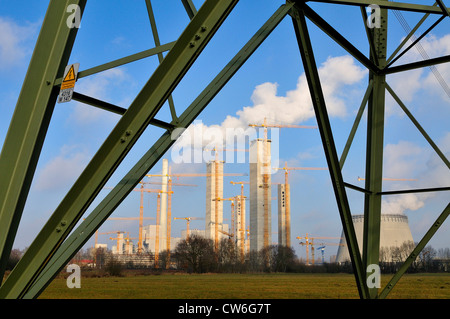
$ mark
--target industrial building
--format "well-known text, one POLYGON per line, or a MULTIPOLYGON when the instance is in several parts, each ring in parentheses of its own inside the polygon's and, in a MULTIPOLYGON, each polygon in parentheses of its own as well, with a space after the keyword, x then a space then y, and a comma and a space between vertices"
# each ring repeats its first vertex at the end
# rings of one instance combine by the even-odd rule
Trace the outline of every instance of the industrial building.
POLYGON ((270 242, 271 229, 271 176, 270 171, 271 167, 270 152, 270 140, 266 139, 256 139, 250 143, 250 251, 259 251, 263 248, 268 246, 270 242))
POLYGON ((216 235, 219 242, 223 237, 223 233, 219 232, 224 230, 223 229, 223 162, 216 159, 217 160, 207 163, 206 186, 206 203, 205 226, 205 237, 211 239, 216 240, 216 235), (216 226, 217 228, 217 235, 216 233, 216 226))
MULTIPOLYGON (((414 243, 408 222, 408 219, 406 215, 382 214, 381 216, 380 247, 380 251, 384 249, 391 249, 394 247, 399 248, 408 243, 414 243)), ((362 254, 363 233, 364 223, 364 215, 354 215, 352 218, 357 239, 361 254, 362 254)), ((339 263, 350 261, 349 253, 344 235, 343 233, 341 241, 342 246, 339 246, 336 258, 336 262, 339 263)), ((380 253, 380 261, 391 261, 390 256, 384 256, 380 253)))
POLYGON ((278 244, 284 246, 290 246, 290 219, 288 214, 290 203, 289 204, 290 198, 289 196, 290 190, 289 184, 278 184, 278 227, 278 244))

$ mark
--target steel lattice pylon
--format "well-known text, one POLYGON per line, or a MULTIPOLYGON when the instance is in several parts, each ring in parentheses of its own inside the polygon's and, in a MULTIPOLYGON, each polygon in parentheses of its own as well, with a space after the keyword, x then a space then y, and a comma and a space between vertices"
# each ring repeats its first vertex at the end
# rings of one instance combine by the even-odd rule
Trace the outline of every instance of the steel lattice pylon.
MULTIPOLYGON (((79 250, 175 141, 171 136, 174 129, 188 127, 266 38, 287 15, 291 16, 320 132, 345 236, 348 246, 360 298, 385 297, 450 213, 449 203, 394 277, 380 293, 377 288, 368 288, 366 281, 368 264, 378 264, 381 204, 381 197, 395 192, 383 192, 381 187, 383 150, 385 91, 390 93, 450 170, 450 163, 391 88, 386 81, 386 75, 443 63, 450 62, 449 55, 393 67, 386 54, 388 10, 413 11, 439 17, 438 23, 449 17, 449 11, 442 0, 437 0, 434 6, 412 4, 382 0, 356 0, 288 1, 278 9, 182 114, 177 116, 170 96, 173 91, 238 2, 237 0, 206 0, 198 12, 190 0, 181 0, 191 20, 187 27, 175 42, 161 45, 159 41, 150 0, 146 2, 156 47, 143 52, 80 72, 79 78, 157 54, 161 63, 127 110, 123 108, 74 92, 73 99, 123 115, 121 119, 42 229, 14 270, 0 288, 0 298, 36 298, 75 253, 79 250), (338 158, 307 24, 307 18, 369 70, 369 84, 361 106, 367 105, 368 120, 366 166, 366 184, 363 189, 344 182, 341 171, 362 113, 359 112, 342 156, 338 158), (363 22, 367 21, 366 6, 375 5, 380 9, 380 26, 371 29, 364 23, 370 48, 369 57, 362 53, 309 6, 307 2, 361 7, 363 22), (148 125, 154 125, 167 130, 79 226, 75 226, 148 125), (363 251, 360 255, 353 226, 346 188, 357 189, 365 194, 365 223, 363 251), (173 119, 169 124, 154 117, 167 101, 173 119), (164 60, 161 53, 169 51, 164 60)), ((68 5, 78 5, 82 17, 87 0, 50 1, 48 9, 0 158, 0 273, 2 277, 11 250, 64 74, 78 30, 66 26, 68 5)), ((414 190, 418 192, 435 191, 448 191, 450 187, 414 190)))

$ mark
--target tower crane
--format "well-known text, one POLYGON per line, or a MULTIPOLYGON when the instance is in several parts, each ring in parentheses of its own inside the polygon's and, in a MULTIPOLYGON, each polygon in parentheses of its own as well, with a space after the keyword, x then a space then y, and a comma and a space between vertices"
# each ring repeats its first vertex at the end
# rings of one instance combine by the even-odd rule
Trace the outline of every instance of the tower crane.
POLYGON ((124 238, 125 244, 125 250, 128 255, 129 249, 129 245, 131 240, 139 239, 134 237, 129 237, 129 233, 127 231, 127 237, 124 238))
POLYGON ((287 162, 285 162, 285 166, 283 167, 274 167, 275 170, 284 170, 285 174, 285 199, 286 197, 285 206, 285 223, 286 227, 285 232, 285 241, 287 246, 291 248, 291 240, 290 215, 290 190, 288 190, 289 186, 288 175, 289 175, 289 171, 294 170, 328 170, 328 168, 312 167, 289 167, 287 166, 287 162))
POLYGON ((186 241, 189 241, 189 225, 191 220, 201 220, 205 218, 195 217, 174 217, 174 220, 186 220, 186 241))
MULTIPOLYGON (((168 177, 167 186, 167 194, 168 192, 167 201, 167 222, 166 241, 166 245, 168 253, 168 258, 170 258, 170 250, 171 230, 172 196, 173 193, 172 186, 189 186, 194 187, 199 186, 194 184, 177 183, 173 183, 171 171, 171 167, 169 165, 168 170, 168 174, 146 174, 147 177, 168 177)), ((162 184, 162 182, 153 182, 149 181, 145 183, 152 184, 162 184)))
MULTIPOLYGON (((111 217, 106 220, 140 220, 140 217, 111 217)), ((101 233, 98 232, 98 230, 97 228, 95 235, 95 242, 94 249, 98 243, 98 235, 101 234, 105 234, 116 233, 116 231, 101 233)), ((144 221, 145 220, 155 219, 153 217, 143 217, 144 221)))
POLYGON ((243 228, 245 224, 245 212, 243 208, 244 206, 244 186, 245 182, 235 182, 231 181, 230 183, 234 185, 241 185, 240 206, 241 209, 240 224, 241 225, 239 229, 240 247, 241 261, 243 262, 244 261, 245 251, 245 239, 244 241, 245 235, 245 229, 243 228))
POLYGON ((97 229, 95 236, 95 243, 94 247, 95 249, 98 243, 98 235, 110 234, 115 233, 123 233, 123 231, 112 231, 99 233, 97 229))
POLYGON ((114 237, 110 237, 110 240, 117 240, 117 253, 119 253, 120 249, 120 240, 124 240, 124 239, 123 235, 121 238, 120 234, 124 234, 126 232, 121 231, 117 231, 119 232, 115 232, 117 233, 117 237, 113 238, 114 237))
MULTIPOLYGON (((235 225, 234 226, 235 220, 235 203, 237 200, 237 198, 235 197, 231 197, 227 198, 214 198, 213 201, 231 201, 231 233, 234 233, 234 229, 235 225)), ((218 231, 220 232, 220 228, 218 231)))
POLYGON ((324 251, 326 246, 321 246, 316 249, 321 251, 322 260, 322 264, 324 264, 324 251))
MULTIPOLYGON (((215 172, 214 174, 208 173, 171 173, 170 176, 174 176, 178 178, 181 177, 203 177, 214 176, 215 178, 215 194, 218 194, 218 180, 219 176, 218 171, 218 165, 215 165, 215 172)), ((215 233, 215 246, 217 252, 218 246, 218 225, 216 222, 215 233)), ((222 173, 222 176, 243 176, 247 174, 241 173, 222 173)), ((218 218, 218 201, 216 201, 215 214, 215 220, 219 219, 218 218)), ((149 174, 146 176, 162 176, 160 175, 153 175, 149 174)), ((216 158, 217 160, 217 156, 216 154, 216 158)))
MULTIPOLYGON (((304 239, 306 241, 304 242, 299 242, 300 245, 305 246, 306 246, 306 263, 309 264, 309 246, 311 246, 312 258, 312 264, 314 264, 314 244, 314 239, 342 239, 342 237, 320 237, 316 236, 314 237, 310 237, 307 232, 306 236, 302 237, 295 237, 300 240, 304 239)), ((343 244, 329 243, 326 244, 329 245, 334 245, 343 246, 343 244)), ((320 245, 325 245, 324 243, 320 243, 320 245)))
MULTIPOLYGON (((140 207, 139 228, 139 236, 138 249, 138 253, 142 253, 143 251, 142 234, 144 217, 143 216, 143 196, 144 192, 153 193, 160 193, 163 191, 159 189, 152 189, 144 188, 144 186, 147 182, 142 181, 140 182, 141 186, 142 187, 133 189, 133 191, 137 191, 141 193, 140 203, 140 207)), ((110 187, 104 187, 107 189, 113 189, 110 187)))
POLYGON ((269 196, 268 192, 269 188, 268 182, 269 178, 270 170, 269 157, 268 136, 267 129, 268 127, 275 128, 300 128, 317 129, 317 126, 311 126, 280 124, 268 124, 265 116, 263 124, 249 124, 250 127, 263 127, 264 129, 263 147, 264 151, 263 172, 263 180, 264 196, 263 194, 264 202, 264 247, 269 247, 269 232, 268 228, 269 220, 269 214, 268 210, 269 196))

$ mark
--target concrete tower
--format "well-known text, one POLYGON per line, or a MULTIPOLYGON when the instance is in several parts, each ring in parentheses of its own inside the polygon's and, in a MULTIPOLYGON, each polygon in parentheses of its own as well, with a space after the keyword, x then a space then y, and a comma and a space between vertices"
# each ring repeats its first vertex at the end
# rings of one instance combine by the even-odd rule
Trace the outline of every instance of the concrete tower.
MULTIPOLYGON (((381 214, 380 248, 380 261, 392 261, 392 256, 389 252, 394 248, 398 248, 405 244, 414 243, 408 222, 407 215, 381 214)), ((360 250, 361 255, 362 253, 363 234, 364 222, 364 215, 354 215, 352 218, 358 243, 360 250)), ((340 241, 343 246, 339 246, 336 258, 336 262, 341 263, 341 262, 350 261, 348 250, 344 234, 342 234, 343 239, 340 241)))
MULTIPOLYGON (((207 164, 206 195, 206 205, 205 228, 205 237, 215 240, 215 223, 218 222, 218 229, 222 231, 223 217, 223 201, 221 200, 217 201, 216 198, 223 199, 223 162, 219 161, 213 161, 208 163, 207 164), (216 212, 217 208, 217 221, 215 220, 216 212), (216 182, 217 184, 217 195, 216 192, 216 182)), ((222 237, 222 233, 219 232, 218 234, 219 242, 222 237)))
POLYGON ((290 234, 290 198, 289 194, 290 190, 289 184, 279 184, 278 187, 278 245, 287 246, 291 247, 290 234))
POLYGON ((168 160, 163 158, 162 167, 162 184, 161 188, 160 207, 160 241, 159 239, 160 247, 160 251, 166 250, 167 242, 166 237, 167 239, 167 218, 168 196, 168 160))
POLYGON ((271 239, 271 176, 270 172, 271 168, 270 151, 270 139, 266 143, 261 139, 257 139, 250 143, 250 251, 259 251, 267 245, 270 245, 271 239), (267 169, 266 174, 267 180, 264 182, 264 175, 265 169, 267 169), (263 145, 267 144, 267 150, 263 145))
POLYGON ((235 213, 235 230, 234 228, 235 239, 236 245, 239 251, 243 246, 245 253, 245 218, 246 212, 245 207, 245 198, 247 197, 243 196, 239 195, 240 196, 236 196, 235 213))

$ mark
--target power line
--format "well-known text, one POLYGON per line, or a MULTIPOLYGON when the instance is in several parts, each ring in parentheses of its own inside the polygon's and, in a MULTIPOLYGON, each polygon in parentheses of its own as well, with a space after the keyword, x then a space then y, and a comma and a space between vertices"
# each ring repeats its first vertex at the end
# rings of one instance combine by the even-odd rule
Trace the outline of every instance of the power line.
MULTIPOLYGON (((450 98, 450 89, 448 85, 445 80, 437 69, 435 65, 428 66, 439 83, 446 93, 449 98, 450 98)), ((400 11, 396 10, 392 10, 397 19, 408 35, 411 31, 411 29, 409 25, 405 19, 400 11)), ((430 59, 429 58, 429 57, 422 45, 418 41, 415 46, 415 47, 419 52, 424 60, 430 59)), ((412 42, 416 41, 416 37, 413 33, 411 37, 412 42)))

